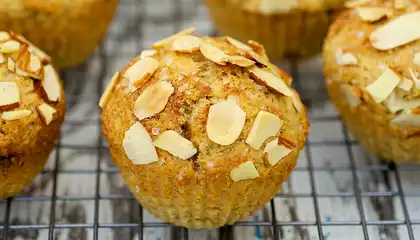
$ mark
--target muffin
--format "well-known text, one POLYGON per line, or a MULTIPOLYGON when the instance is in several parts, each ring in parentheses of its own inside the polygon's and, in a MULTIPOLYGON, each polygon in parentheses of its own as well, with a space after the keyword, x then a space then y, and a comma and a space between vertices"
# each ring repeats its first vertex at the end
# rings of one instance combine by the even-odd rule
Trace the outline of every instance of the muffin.
POLYGON ((212 228, 234 223, 251 215, 273 197, 294 168, 308 130, 306 111, 298 95, 290 86, 291 78, 269 62, 267 58, 256 53, 250 46, 228 37, 219 38, 203 37, 191 35, 193 29, 188 29, 153 44, 153 50, 145 50, 122 70, 114 75, 101 100, 103 133, 107 137, 113 159, 120 169, 122 176, 137 200, 153 215, 173 224, 191 228, 212 228))
POLYGON ((243 41, 250 39, 260 42, 266 47, 268 56, 272 58, 306 58, 321 52, 323 40, 327 32, 329 23, 331 18, 329 11, 342 6, 343 0, 306 0, 302 1, 292 0, 283 1, 277 0, 204 0, 209 8, 211 16, 216 26, 223 35, 228 35, 243 41))
POLYGON ((65 112, 65 99, 60 80, 53 67, 48 61, 48 57, 41 51, 22 37, 12 32, 0 32, 0 152, 0 199, 5 199, 19 193, 43 168, 55 144, 60 132, 60 126, 63 121, 65 112))
POLYGON ((420 162, 420 82, 419 78, 420 66, 420 10, 417 1, 406 1, 404 5, 399 1, 353 1, 350 8, 342 12, 332 25, 325 41, 324 51, 324 71, 326 83, 330 97, 353 137, 358 141, 370 152, 378 155, 387 160, 399 163, 408 162, 420 162))
POLYGON ((52 57, 53 64, 59 69, 73 67, 85 61, 101 41, 113 17, 117 5, 119 1, 115 0, 56 0, 52 1, 34 0, 2 0, 0 3, 0 29, 9 29, 21 34, 31 41, 35 45, 42 49, 52 57))

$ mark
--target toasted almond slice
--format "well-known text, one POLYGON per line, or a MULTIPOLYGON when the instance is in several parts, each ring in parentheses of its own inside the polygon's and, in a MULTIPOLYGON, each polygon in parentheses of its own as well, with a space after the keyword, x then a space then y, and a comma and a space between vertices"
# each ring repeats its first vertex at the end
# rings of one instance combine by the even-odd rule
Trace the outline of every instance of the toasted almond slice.
POLYGON ((10 121, 12 120, 16 120, 31 115, 32 112, 29 110, 16 110, 12 111, 6 111, 1 114, 1 119, 10 121))
POLYGON ((224 59, 225 61, 238 66, 243 67, 249 67, 255 64, 255 62, 249 59, 242 56, 232 56, 226 55, 224 59))
POLYGON ((341 93, 346 100, 350 107, 354 107, 358 106, 361 102, 360 97, 360 92, 353 86, 346 84, 342 84, 341 86, 340 84, 340 89, 341 93))
POLYGON ((410 91, 413 86, 414 85, 412 80, 409 79, 404 77, 400 83, 399 83, 397 87, 403 90, 408 92, 409 91, 410 91))
POLYGON ((420 10, 415 12, 409 13, 403 15, 396 18, 384 25, 376 29, 370 36, 370 41, 375 48, 381 50, 387 50, 404 45, 420 38, 420 28, 417 26, 420 21, 420 10))
POLYGON ((259 150, 263 144, 265 140, 272 136, 276 136, 283 124, 283 121, 277 116, 271 113, 264 111, 260 111, 257 116, 253 124, 251 129, 245 142, 251 146, 255 150, 259 150))
POLYGON ((20 76, 26 77, 30 76, 30 74, 24 71, 18 67, 16 67, 16 74, 18 74, 20 76))
POLYGON ((6 60, 3 54, 1 52, 0 54, 0 64, 4 63, 6 60))
POLYGON ((365 21, 369 22, 373 22, 378 21, 391 16, 393 15, 393 11, 391 9, 383 7, 359 7, 361 8, 357 8, 356 11, 360 18, 365 21))
POLYGON ((172 155, 180 158, 184 160, 186 160, 190 158, 197 153, 197 150, 192 142, 185 138, 175 131, 171 130, 168 130, 159 135, 157 139, 153 142, 154 145, 159 148, 169 152, 172 155))
POLYGON ((373 99, 376 103, 380 103, 384 101, 394 90, 396 86, 400 83, 401 79, 401 76, 400 76, 391 69, 390 68, 386 68, 385 70, 377 80, 366 87, 367 92, 369 92, 373 99))
POLYGON ((292 99, 293 105, 295 108, 297 112, 301 112, 304 111, 304 106, 301 100, 299 94, 293 91, 292 92, 292 97, 291 95, 292 99))
POLYGON ((147 81, 153 76, 154 72, 158 69, 159 65, 159 62, 153 58, 149 57, 145 57, 147 58, 141 59, 128 68, 123 75, 129 80, 129 84, 132 88, 131 89, 132 93, 142 86, 147 81))
POLYGON ((223 145, 230 145, 238 138, 242 131, 244 124, 245 124, 246 114, 237 104, 234 100, 226 100, 217 103, 211 106, 209 110, 206 128, 207 134, 210 140, 218 144, 223 145))
POLYGON ((340 48, 338 48, 336 52, 336 57, 335 55, 336 61, 336 63, 340 65, 356 65, 357 63, 358 62, 356 57, 351 53, 343 53, 343 50, 340 48))
POLYGON ((248 69, 250 73, 251 78, 263 85, 268 87, 273 90, 286 96, 292 96, 293 94, 289 87, 277 76, 271 72, 254 66, 248 69))
POLYGON ((32 53, 36 55, 41 61, 43 64, 47 64, 51 62, 51 57, 43 51, 37 47, 31 44, 29 44, 29 46, 28 50, 32 53))
POLYGON ((196 28, 188 28, 169 37, 158 41, 154 43, 153 43, 152 47, 154 48, 158 48, 162 47, 171 43, 177 38, 181 36, 189 35, 196 30, 194 29, 196 28))
POLYGON ((49 64, 43 67, 44 77, 44 78, 41 83, 42 87, 44 90, 46 94, 49 101, 53 102, 57 102, 60 100, 61 96, 61 87, 59 78, 56 72, 51 64, 49 64))
POLYGON ((268 61, 268 57, 266 53, 266 51, 263 45, 253 40, 249 40, 248 43, 249 47, 250 45, 251 47, 255 52, 263 57, 268 61))
POLYGON ((238 182, 243 180, 254 179, 260 176, 252 161, 248 161, 241 164, 234 168, 230 171, 230 175, 231 179, 235 182, 238 182))
POLYGON ((10 110, 16 108, 20 105, 20 94, 19 89, 16 83, 14 82, 0 82, 0 111, 5 111, 10 110))
POLYGON ((268 161, 272 166, 276 165, 279 161, 283 159, 287 156, 292 152, 292 149, 290 149, 283 145, 278 144, 278 140, 274 140, 267 143, 267 144, 264 150, 264 152, 268 154, 268 161))
POLYGON ((186 36, 181 36, 175 39, 172 44, 172 50, 176 51, 174 52, 188 53, 192 53, 192 52, 200 50, 200 45, 202 41, 199 37, 188 35, 186 36))
POLYGON ((16 65, 14 60, 10 57, 8 59, 8 70, 11 72, 15 72, 16 65))
POLYGON ((406 109, 403 111, 391 120, 391 123, 394 124, 404 126, 420 126, 420 115, 416 114, 413 114, 409 109, 406 109))
POLYGON ((394 0, 394 8, 399 9, 405 9, 408 5, 408 4, 407 0, 394 0))
POLYGON ((158 156, 155 148, 152 142, 152 140, 146 129, 138 122, 136 122, 126 131, 123 142, 123 147, 126 154, 129 160, 134 164, 149 164, 158 161, 158 156))
POLYGON ((231 37, 228 37, 227 35, 226 39, 229 43, 237 48, 246 52, 254 50, 251 47, 243 43, 242 42, 231 37))
POLYGON ((420 66, 420 52, 416 53, 415 53, 413 60, 413 63, 418 66, 420 66))
POLYGON ((111 97, 111 95, 115 88, 118 83, 120 75, 120 73, 118 72, 116 72, 111 79, 110 83, 108 84, 106 89, 102 96, 101 97, 99 103, 99 105, 102 109, 107 104, 111 97))
POLYGON ((10 39, 10 35, 9 33, 4 31, 0 31, 0 40, 1 42, 6 41, 10 39))
POLYGON ((135 102, 134 109, 134 113, 136 117, 140 120, 151 117, 160 112, 164 109, 170 97, 174 91, 172 84, 166 81, 160 81, 155 84, 148 87, 142 92, 135 102))
POLYGON ((40 59, 35 55, 33 54, 31 54, 30 57, 29 70, 32 72, 38 72, 41 68, 42 67, 40 59))
POLYGON ((290 149, 292 149, 296 148, 296 144, 289 140, 281 136, 279 136, 278 139, 278 144, 283 145, 290 149))
POLYGON ((270 67, 271 64, 268 59, 264 57, 253 51, 251 51, 246 53, 246 56, 253 60, 254 60, 259 63, 265 66, 270 67))
POLYGON ((351 0, 353 1, 349 1, 345 2, 344 6, 348 8, 354 8, 364 5, 368 4, 371 1, 369 0, 351 0))
POLYGON ((42 121, 47 125, 48 125, 52 122, 54 118, 54 114, 56 113, 56 110, 52 107, 49 105, 45 103, 35 107, 42 121))
POLYGON ((216 47, 205 42, 202 42, 200 45, 200 50, 204 57, 213 62, 220 65, 226 65, 226 58, 227 56, 223 51, 216 47))
POLYGON ((298 7, 298 0, 279 1, 275 0, 276 1, 270 0, 260 0, 260 10, 261 12, 266 14, 277 13, 282 13, 289 12, 289 11, 298 7))
POLYGON ((408 70, 413 82, 414 82, 414 86, 418 89, 420 89, 420 80, 418 78, 418 73, 414 70, 412 68, 408 68, 408 70))
POLYGON ((5 42, 0 46, 0 52, 3 53, 9 54, 18 52, 20 49, 20 43, 14 40, 10 40, 5 42))
POLYGON ((139 58, 141 59, 145 59, 145 58, 154 56, 157 52, 156 50, 143 50, 140 55, 139 58))
POLYGON ((401 110, 405 109, 409 109, 413 108, 420 107, 420 100, 412 100, 408 101, 400 98, 396 96, 395 92, 394 92, 387 98, 385 102, 384 102, 386 107, 390 110, 390 112, 394 113, 401 110))

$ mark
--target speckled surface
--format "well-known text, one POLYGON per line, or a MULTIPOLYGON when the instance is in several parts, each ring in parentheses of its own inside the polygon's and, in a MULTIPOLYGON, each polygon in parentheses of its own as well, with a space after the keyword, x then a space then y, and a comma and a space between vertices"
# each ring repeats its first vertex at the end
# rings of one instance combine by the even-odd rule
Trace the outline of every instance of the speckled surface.
MULTIPOLYGON (((96 104, 98 93, 102 91, 114 72, 128 63, 132 57, 155 41, 180 29, 196 25, 200 34, 212 34, 212 27, 205 9, 198 0, 149 0, 141 2, 137 0, 122 0, 119 14, 102 49, 98 49, 87 64, 64 73, 65 85, 67 96, 67 116, 58 150, 52 154, 45 170, 26 191, 12 201, 0 201, 0 240, 3 235, 3 229, 8 203, 10 207, 9 221, 11 229, 8 233, 9 239, 48 239, 50 221, 54 220, 56 227, 52 232, 55 239, 94 239, 94 223, 99 223, 98 239, 135 240, 142 233, 144 239, 179 239, 183 232, 162 224, 145 211, 141 212, 139 206, 127 189, 110 157, 104 139, 99 137, 99 109, 96 104), (16 228, 39 224, 39 229, 26 230, 16 228), (141 216, 145 227, 141 232, 137 225, 141 216), (108 228, 110 224, 127 224, 120 228, 108 228), (75 228, 64 228, 67 224, 82 224, 75 228), (56 201, 49 201, 55 190, 56 201), (95 194, 100 194, 101 199, 95 201, 95 194), (102 145, 101 152, 97 149, 98 143, 102 145), (178 8, 173 8, 172 3, 178 3, 178 8), (96 170, 99 165, 101 172, 97 175, 96 170), (95 213, 96 202, 99 209, 95 213)), ((309 144, 303 151, 298 162, 298 166, 273 202, 276 219, 281 225, 277 230, 282 239, 319 239, 319 234, 328 240, 363 239, 363 229, 360 224, 362 212, 368 224, 366 231, 371 240, 404 240, 409 239, 402 202, 406 205, 406 213, 412 220, 413 239, 420 239, 420 167, 413 165, 399 165, 396 171, 389 171, 389 166, 364 152, 359 145, 344 137, 342 124, 339 120, 333 106, 327 99, 322 76, 322 62, 319 57, 299 65, 298 72, 300 80, 295 83, 307 105, 309 117, 312 122, 309 144), (402 199, 398 193, 399 183, 406 196, 402 199), (317 216, 323 224, 319 232, 316 224, 317 216), (351 222, 353 226, 339 226, 344 221, 351 222), (354 194, 359 194, 359 189, 363 197, 358 201, 354 194), (355 180, 351 167, 357 168, 355 180), (293 227, 291 221, 297 223, 293 227)), ((232 229, 235 240, 273 239, 273 234, 270 227, 236 226, 232 229)), ((225 231, 188 231, 189 239, 218 239, 225 231)), ((265 209, 250 217, 248 221, 272 221, 271 205, 267 204, 265 209)), ((279 63, 290 73, 296 74, 288 63, 279 63)))

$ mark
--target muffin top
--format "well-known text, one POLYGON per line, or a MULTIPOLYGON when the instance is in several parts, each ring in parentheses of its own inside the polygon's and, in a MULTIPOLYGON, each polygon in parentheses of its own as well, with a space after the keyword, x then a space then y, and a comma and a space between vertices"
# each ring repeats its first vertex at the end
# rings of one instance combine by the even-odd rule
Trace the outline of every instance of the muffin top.
POLYGON ((122 71, 115 74, 101 100, 103 130, 109 141, 111 147, 116 146, 119 157, 114 159, 122 166, 156 171, 156 168, 166 169, 166 172, 181 174, 182 180, 195 174, 228 174, 233 181, 250 179, 266 175, 292 152, 297 152, 303 147, 308 128, 306 112, 297 93, 290 87, 291 77, 268 61, 263 46, 253 41, 247 45, 229 37, 215 38, 190 35, 194 29, 188 29, 153 44, 153 50, 145 50, 128 64, 122 71))
POLYGON ((323 11, 337 8, 342 6, 345 0, 206 0, 212 2, 222 2, 226 1, 239 7, 247 11, 252 12, 257 12, 265 14, 276 14, 287 13, 295 11, 306 11, 310 12, 319 11, 323 11))
POLYGON ((417 1, 363 1, 359 0, 346 3, 349 8, 340 14, 332 25, 325 43, 324 52, 326 78, 327 84, 332 84, 331 79, 339 79, 336 84, 340 84, 342 94, 353 107, 364 106, 372 109, 373 113, 381 115, 389 120, 395 126, 408 127, 403 130, 407 135, 419 130, 415 126, 420 126, 420 115, 416 115, 420 110, 420 82, 419 78, 420 66, 420 10, 417 1))
MULTIPOLYGON (((29 146, 37 146, 32 144, 41 138, 48 137, 51 129, 60 125, 64 116, 64 93, 58 76, 51 64, 48 56, 21 36, 11 32, 0 32, 0 146, 0 159, 18 155, 29 150, 29 146)), ((42 145, 38 147, 42 150, 42 145)))

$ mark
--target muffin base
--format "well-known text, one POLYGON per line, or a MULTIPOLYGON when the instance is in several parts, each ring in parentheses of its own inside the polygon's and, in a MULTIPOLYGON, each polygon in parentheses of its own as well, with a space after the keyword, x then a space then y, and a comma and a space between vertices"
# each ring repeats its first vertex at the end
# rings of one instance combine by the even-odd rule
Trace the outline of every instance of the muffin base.
POLYGON ((404 129, 396 125, 390 125, 390 118, 385 113, 386 109, 374 109, 362 104, 354 108, 350 107, 346 100, 341 96, 338 82, 338 79, 334 79, 331 84, 327 84, 327 88, 331 99, 335 105, 351 135, 369 152, 379 156, 388 161, 392 161, 398 163, 416 162, 420 163, 420 152, 418 149, 420 145, 420 135, 411 135, 409 127, 404 129))
POLYGON ((321 52, 323 41, 327 32, 330 20, 330 16, 328 11, 323 11, 307 12, 297 11, 288 13, 265 15, 253 12, 249 12, 232 5, 225 1, 215 1, 207 0, 211 16, 215 24, 223 35, 230 36, 242 41, 253 40, 260 42, 265 48, 269 57, 274 59, 283 58, 293 58, 298 59, 307 58, 321 52))

